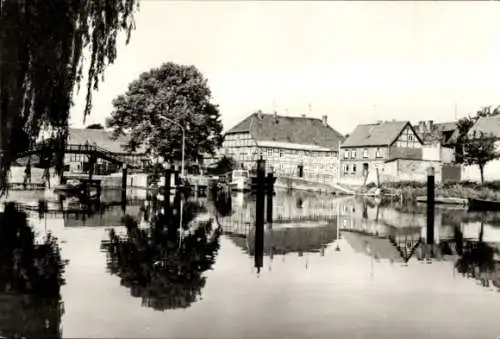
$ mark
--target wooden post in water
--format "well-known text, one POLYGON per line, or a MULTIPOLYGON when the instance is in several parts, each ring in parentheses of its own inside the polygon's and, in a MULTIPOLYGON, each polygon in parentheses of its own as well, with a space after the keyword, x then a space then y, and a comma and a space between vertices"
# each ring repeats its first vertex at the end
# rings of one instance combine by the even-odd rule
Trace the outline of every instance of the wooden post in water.
POLYGON ((267 174, 267 180, 266 184, 267 192, 267 204, 266 209, 267 223, 271 224, 273 220, 273 204, 274 184, 274 177, 272 172, 267 174))
POLYGON ((167 164, 165 168, 164 177, 165 182, 164 187, 164 199, 163 203, 164 213, 165 217, 169 218, 170 216, 171 209, 170 208, 170 200, 171 182, 171 178, 172 172, 170 164, 167 164))
POLYGON ((265 162, 262 158, 257 161, 257 178, 256 197, 255 238, 255 251, 254 255, 255 259, 255 266, 260 273, 260 269, 263 265, 264 237, 264 213, 266 180, 265 179, 265 162))
POLYGON ((96 162, 97 160, 95 156, 96 155, 90 155, 89 158, 89 177, 88 175, 89 184, 92 180, 92 179, 95 169, 96 162))
POLYGON ((123 164, 122 167, 122 178, 121 197, 122 209, 124 210, 126 209, 127 199, 127 164, 123 164))
POLYGON ((433 166, 428 168, 427 185, 427 233, 426 231, 427 244, 431 245, 434 244, 434 230, 435 196, 435 181, 434 170, 433 166))
POLYGON ((179 169, 179 165, 177 165, 175 166, 174 177, 174 182, 177 190, 179 187, 179 175, 180 171, 179 169))

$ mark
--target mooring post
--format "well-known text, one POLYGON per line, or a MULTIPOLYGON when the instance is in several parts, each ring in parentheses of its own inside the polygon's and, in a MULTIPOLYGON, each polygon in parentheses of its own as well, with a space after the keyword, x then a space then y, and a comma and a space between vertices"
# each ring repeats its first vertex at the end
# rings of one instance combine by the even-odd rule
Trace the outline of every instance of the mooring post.
POLYGON ((169 213, 171 212, 170 205, 170 201, 171 181, 171 176, 172 172, 171 165, 167 164, 165 168, 164 177, 165 182, 164 187, 164 199, 163 203, 164 213, 165 217, 169 218, 171 214, 169 213))
POLYGON ((179 169, 179 165, 175 165, 174 178, 174 182, 177 190, 179 187, 179 175, 180 171, 179 169))
POLYGON ((266 163, 261 157, 257 162, 257 185, 255 209, 255 266, 259 272, 261 267, 263 263, 264 249, 264 208, 266 189, 266 163))
POLYGON ((89 184, 92 180, 92 178, 95 170, 96 158, 94 155, 90 155, 89 162, 89 177, 88 175, 89 184))
POLYGON ((126 206, 127 198, 127 166, 128 165, 124 164, 122 166, 122 190, 121 194, 122 206, 126 206))
POLYGON ((273 205, 274 185, 274 177, 272 172, 267 174, 267 204, 266 209, 267 223, 272 223, 273 219, 273 205))
POLYGON ((427 244, 431 245, 434 244, 434 230, 435 196, 435 183, 434 168, 429 166, 428 171, 427 182, 427 233, 426 231, 427 237, 427 244))

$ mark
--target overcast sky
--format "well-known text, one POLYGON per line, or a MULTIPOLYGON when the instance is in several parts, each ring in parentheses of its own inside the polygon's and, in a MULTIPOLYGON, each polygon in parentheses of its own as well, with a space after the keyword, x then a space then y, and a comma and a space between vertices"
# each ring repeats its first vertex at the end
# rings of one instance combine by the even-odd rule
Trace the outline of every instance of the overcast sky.
MULTIPOLYGON (((209 81, 215 103, 219 104, 225 129, 229 128, 257 109, 270 112, 277 110, 278 114, 296 116, 304 113, 317 118, 327 114, 330 125, 342 133, 350 133, 357 124, 391 119, 449 121, 454 119, 456 109, 458 118, 483 106, 500 104, 500 2, 409 2, 280 2, 247 1, 229 2, 144 0, 141 4, 130 44, 119 43, 117 61, 106 70, 105 81, 94 95, 94 109, 86 124, 94 122, 102 123, 112 110, 112 99, 126 91, 127 85, 141 73, 168 61, 195 65, 209 81)), ((74 127, 83 126, 83 90, 71 114, 71 122, 74 127)))

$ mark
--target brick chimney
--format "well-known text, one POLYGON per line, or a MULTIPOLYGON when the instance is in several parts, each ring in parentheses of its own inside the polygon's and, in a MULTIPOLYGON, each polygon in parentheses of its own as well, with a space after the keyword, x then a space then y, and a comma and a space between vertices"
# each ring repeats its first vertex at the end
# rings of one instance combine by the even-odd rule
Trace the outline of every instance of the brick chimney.
POLYGON ((427 123, 427 126, 428 132, 432 132, 433 128, 433 120, 429 120, 427 123))
POLYGON ((257 113, 257 117, 262 120, 263 116, 263 114, 262 110, 258 110, 257 113))
POLYGON ((278 115, 277 111, 274 111, 273 114, 275 122, 278 123, 278 115))
POLYGON ((322 122, 324 126, 328 126, 328 120, 327 122, 328 118, 328 117, 327 115, 323 115, 322 118, 322 122))
POLYGON ((424 133, 425 131, 426 125, 425 121, 419 121, 418 126, 418 132, 420 133, 424 133))

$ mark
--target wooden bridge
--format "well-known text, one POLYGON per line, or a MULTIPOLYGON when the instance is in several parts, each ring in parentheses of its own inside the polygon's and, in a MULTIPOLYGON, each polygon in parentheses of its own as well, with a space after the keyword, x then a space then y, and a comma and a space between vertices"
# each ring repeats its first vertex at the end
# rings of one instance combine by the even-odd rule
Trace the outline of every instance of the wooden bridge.
MULTIPOLYGON (((83 154, 87 155, 91 158, 100 158, 115 164, 123 165, 124 164, 131 168, 136 168, 140 167, 140 166, 126 158, 130 156, 128 156, 115 153, 109 151, 103 148, 94 145, 88 144, 67 144, 64 153, 67 154, 83 154)), ((50 143, 43 142, 37 144, 31 149, 17 154, 17 158, 27 157, 31 155, 36 155, 47 152, 53 152, 55 151, 50 143)))

